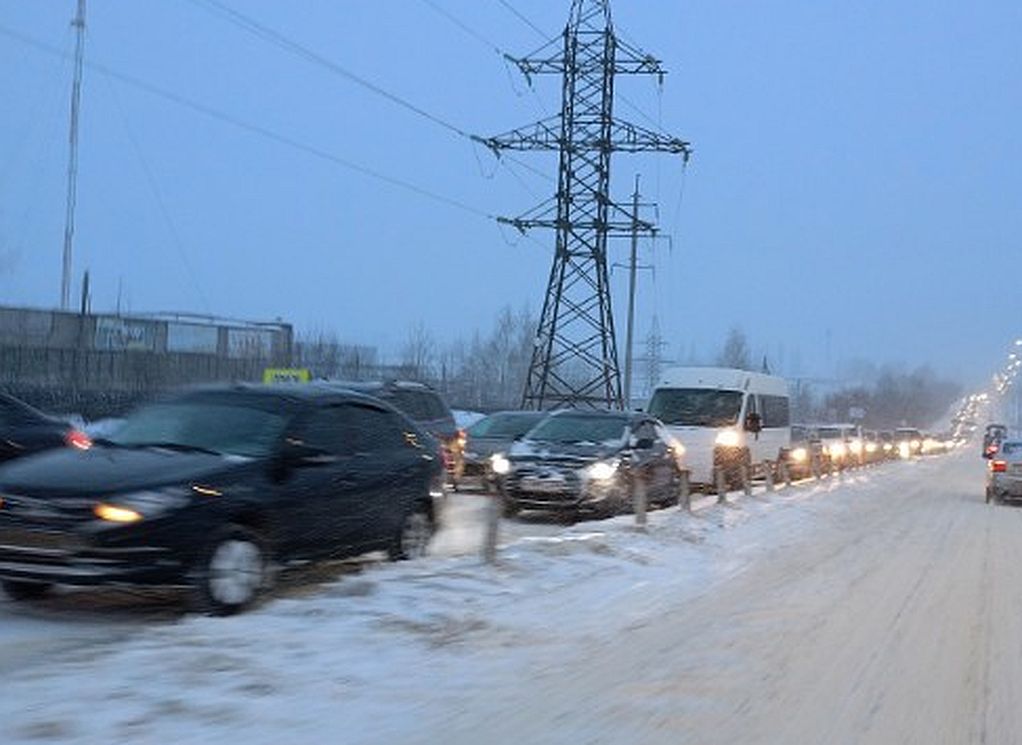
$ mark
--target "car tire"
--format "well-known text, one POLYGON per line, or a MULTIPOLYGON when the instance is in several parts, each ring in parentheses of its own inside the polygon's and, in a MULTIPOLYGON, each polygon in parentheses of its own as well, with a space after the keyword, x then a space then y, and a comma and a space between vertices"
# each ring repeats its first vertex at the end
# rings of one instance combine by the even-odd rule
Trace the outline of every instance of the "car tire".
POLYGON ((264 540, 254 531, 241 525, 231 525, 221 531, 207 544, 200 557, 193 573, 193 605, 199 610, 210 615, 224 616, 238 613, 253 605, 269 583, 270 572, 264 540))
POLYGON ((52 589, 52 585, 48 583, 41 583, 12 580, 5 580, 1 583, 3 590, 7 596, 14 600, 19 601, 38 599, 45 596, 52 589))
POLYGON ((414 507, 402 520, 401 525, 389 551, 390 558, 395 561, 420 559, 425 556, 435 531, 435 523, 427 507, 420 504, 414 507))

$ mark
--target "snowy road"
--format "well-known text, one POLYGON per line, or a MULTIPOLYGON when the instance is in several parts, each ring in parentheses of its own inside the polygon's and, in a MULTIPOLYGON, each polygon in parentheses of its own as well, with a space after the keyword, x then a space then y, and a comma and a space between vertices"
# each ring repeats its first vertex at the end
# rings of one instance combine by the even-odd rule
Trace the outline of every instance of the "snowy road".
MULTIPOLYGON (((981 500, 983 465, 971 452, 936 460, 897 464, 689 515, 672 510, 653 514, 649 534, 635 533, 626 518, 565 528, 547 523, 512 527, 532 536, 510 540, 496 569, 468 557, 439 558, 416 564, 376 568, 273 603, 241 618, 133 622, 131 639, 93 644, 67 657, 50 653, 45 662, 6 672, 0 707, 0 740, 80 742, 413 743, 1017 743, 1022 722, 1016 703, 1022 681, 1022 509, 986 506, 981 500)), ((474 502, 464 498, 460 535, 448 537, 448 550, 470 544, 474 502)))

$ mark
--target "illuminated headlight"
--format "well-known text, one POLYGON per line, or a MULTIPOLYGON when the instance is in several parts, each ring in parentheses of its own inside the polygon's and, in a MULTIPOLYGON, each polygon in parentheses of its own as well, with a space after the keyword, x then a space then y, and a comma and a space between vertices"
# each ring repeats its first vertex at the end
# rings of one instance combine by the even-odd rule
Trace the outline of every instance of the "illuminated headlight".
POLYGON ((885 452, 889 452, 893 450, 894 446, 890 443, 884 443, 883 445, 883 449, 885 452))
POLYGON ((854 439, 850 441, 848 446, 850 451, 854 454, 858 455, 862 453, 863 449, 863 444, 861 440, 857 439, 854 439))
POLYGON ((728 429, 720 432, 715 439, 715 443, 717 446, 728 447, 738 447, 741 443, 741 439, 737 431, 728 429))
POLYGON ((598 481, 606 481, 611 479, 616 475, 619 463, 617 460, 612 461, 599 461, 592 464, 586 468, 586 474, 591 480, 598 481))
POLYGON ((93 507, 93 514, 98 518, 107 522, 126 524, 157 517, 169 511, 186 505, 190 500, 189 495, 192 491, 184 488, 168 488, 159 490, 143 491, 125 494, 97 504, 93 507))
POLYGON ((508 474, 511 469, 511 463, 507 457, 499 453, 491 456, 490 463, 491 468, 494 474, 501 476, 508 474))
POLYGON ((898 447, 899 455, 903 458, 908 458, 911 452, 910 448, 910 444, 907 442, 901 442, 898 447))
POLYGON ((922 443, 918 440, 912 440, 910 444, 912 449, 916 450, 920 449, 922 443))
POLYGON ((802 463, 808 460, 808 452, 806 448, 802 447, 799 447, 792 450, 790 455, 792 460, 796 462, 802 463))
POLYGON ((866 453, 873 454, 877 452, 878 448, 877 444, 873 442, 866 443, 866 453))
POLYGON ((829 446, 829 452, 831 456, 840 458, 845 456, 847 452, 846 446, 842 443, 835 443, 829 446))

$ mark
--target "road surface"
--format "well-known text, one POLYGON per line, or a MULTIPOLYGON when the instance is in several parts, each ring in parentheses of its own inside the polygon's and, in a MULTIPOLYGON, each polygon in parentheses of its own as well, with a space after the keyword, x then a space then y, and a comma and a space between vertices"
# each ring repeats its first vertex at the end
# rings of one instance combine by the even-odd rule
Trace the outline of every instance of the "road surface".
MULTIPOLYGON (((0 731, 12 741, 108 742, 127 737, 149 742, 197 742, 482 743, 619 743, 624 744, 791 743, 1019 743, 1022 734, 1022 508, 987 506, 982 499, 983 463, 970 451, 944 458, 895 464, 722 507, 707 506, 693 518, 674 511, 653 516, 649 535, 611 526, 557 544, 560 525, 534 519, 505 524, 505 537, 533 539, 504 549, 505 566, 492 569, 450 558, 308 586, 241 618, 186 621, 159 606, 133 611, 40 605, 17 611, 0 605, 0 664, 8 693, 0 702, 0 731), (62 649, 91 643, 99 652, 61 661, 62 649)), ((458 497, 440 552, 474 551, 482 513, 480 497, 458 497)))
POLYGON ((485 726, 488 742, 568 742, 568 732, 578 736, 576 742, 655 743, 1022 743, 1022 508, 986 506, 981 499, 983 468, 971 452, 917 467, 918 478, 895 473, 890 490, 864 490, 860 499, 846 499, 819 513, 811 534, 778 532, 772 545, 760 547, 741 569, 692 598, 663 608, 629 631, 570 657, 544 661, 536 684, 509 682, 472 694, 475 702, 445 724, 449 743, 467 743, 485 726))

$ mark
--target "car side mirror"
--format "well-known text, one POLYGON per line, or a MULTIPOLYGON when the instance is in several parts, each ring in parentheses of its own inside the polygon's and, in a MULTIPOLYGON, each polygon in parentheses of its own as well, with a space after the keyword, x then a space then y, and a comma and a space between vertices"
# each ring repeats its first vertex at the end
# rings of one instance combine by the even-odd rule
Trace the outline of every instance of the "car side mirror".
POLYGON ((762 418, 760 414, 755 412, 750 412, 746 417, 744 425, 745 430, 751 433, 759 433, 762 429, 762 418))

